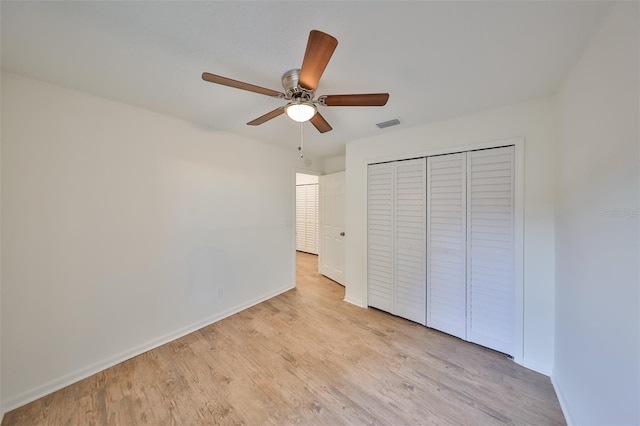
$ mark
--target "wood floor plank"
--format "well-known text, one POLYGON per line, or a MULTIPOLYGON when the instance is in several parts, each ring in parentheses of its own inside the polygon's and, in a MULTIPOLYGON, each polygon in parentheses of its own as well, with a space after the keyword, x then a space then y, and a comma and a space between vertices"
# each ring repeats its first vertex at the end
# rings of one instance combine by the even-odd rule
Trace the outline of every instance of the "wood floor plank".
POLYGON ((344 302, 344 288, 317 273, 317 256, 298 252, 297 288, 111 368, 6 414, 1 425, 173 425, 196 424, 250 425, 431 424, 534 424, 557 425, 565 424, 556 396, 548 378, 519 366, 501 354, 374 309, 363 309, 344 302))

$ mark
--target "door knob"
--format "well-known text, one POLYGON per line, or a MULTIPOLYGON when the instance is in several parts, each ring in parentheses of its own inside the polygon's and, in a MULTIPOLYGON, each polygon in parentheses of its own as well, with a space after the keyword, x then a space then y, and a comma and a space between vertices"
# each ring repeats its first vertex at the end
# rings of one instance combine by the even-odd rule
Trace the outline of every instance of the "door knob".
POLYGON ((345 232, 340 232, 339 236, 340 235, 341 236, 345 236, 345 232))

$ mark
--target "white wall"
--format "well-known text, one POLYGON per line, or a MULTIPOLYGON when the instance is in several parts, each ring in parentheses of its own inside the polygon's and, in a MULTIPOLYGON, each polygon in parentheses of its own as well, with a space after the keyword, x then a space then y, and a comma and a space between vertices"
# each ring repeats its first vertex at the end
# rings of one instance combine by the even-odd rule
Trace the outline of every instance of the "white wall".
POLYGON ((264 299, 294 287, 294 170, 305 168, 296 153, 244 138, 205 129, 187 122, 3 72, 2 79, 2 381, 2 405, 5 411, 264 299))
POLYGON ((639 83, 639 3, 629 2, 615 7, 570 74, 560 92, 558 106, 556 258, 556 348, 553 378, 569 423, 577 424, 640 424, 640 338, 639 215, 639 146, 640 134, 639 83))
POLYGON ((524 218, 524 365, 549 375, 552 369, 554 337, 554 187, 553 172, 554 150, 554 99, 550 98, 491 110, 455 119, 387 133, 383 135, 349 143, 346 149, 347 209, 346 230, 349 237, 346 241, 346 301, 363 306, 366 297, 365 272, 366 194, 366 168, 368 163, 377 161, 413 157, 438 149, 472 145, 481 142, 517 137, 525 137, 524 218))
POLYGON ((337 156, 335 157, 329 157, 324 159, 324 174, 330 174, 345 171, 346 163, 346 156, 337 156))

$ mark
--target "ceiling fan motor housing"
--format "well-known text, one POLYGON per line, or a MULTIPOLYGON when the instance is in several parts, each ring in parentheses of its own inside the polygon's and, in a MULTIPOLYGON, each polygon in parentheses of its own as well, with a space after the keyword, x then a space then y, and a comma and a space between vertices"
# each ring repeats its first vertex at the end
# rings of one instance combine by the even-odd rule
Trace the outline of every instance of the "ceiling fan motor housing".
POLYGON ((304 88, 299 85, 299 81, 300 69, 291 69, 283 74, 282 79, 282 83, 284 90, 285 88, 286 99, 305 101, 310 101, 314 98, 315 94, 315 90, 309 90, 304 88))

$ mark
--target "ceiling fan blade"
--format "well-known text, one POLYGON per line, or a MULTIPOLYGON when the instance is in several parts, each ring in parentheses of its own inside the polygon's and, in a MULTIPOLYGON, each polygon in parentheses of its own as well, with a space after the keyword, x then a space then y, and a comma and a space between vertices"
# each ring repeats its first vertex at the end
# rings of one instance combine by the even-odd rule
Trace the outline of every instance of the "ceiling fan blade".
POLYGON ((274 110, 247 123, 247 125, 252 125, 256 126, 264 123, 284 113, 284 107, 279 107, 274 110))
POLYGON ((327 34, 317 30, 312 30, 310 33, 299 77, 299 84, 306 89, 311 90, 315 90, 322 75, 338 43, 337 39, 327 34))
POLYGON ((319 112, 318 112, 309 120, 320 133, 324 133, 329 131, 333 129, 332 128, 329 124, 319 112))
POLYGON ((240 89, 258 93, 274 97, 281 98, 285 97, 283 93, 273 90, 250 84, 217 75, 212 74, 205 72, 202 75, 202 79, 206 81, 240 89))
POLYGON ((360 94, 338 95, 328 95, 319 97, 319 101, 326 106, 384 106, 387 102, 389 97, 389 93, 378 93, 376 94, 360 94))

